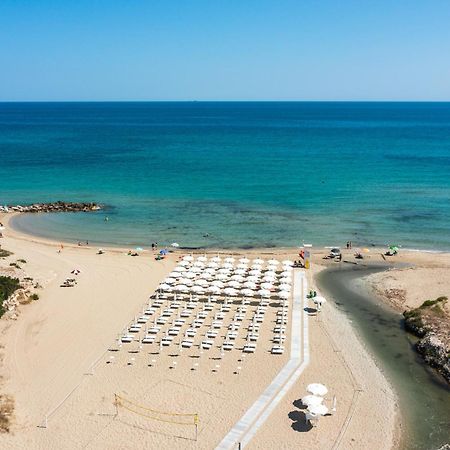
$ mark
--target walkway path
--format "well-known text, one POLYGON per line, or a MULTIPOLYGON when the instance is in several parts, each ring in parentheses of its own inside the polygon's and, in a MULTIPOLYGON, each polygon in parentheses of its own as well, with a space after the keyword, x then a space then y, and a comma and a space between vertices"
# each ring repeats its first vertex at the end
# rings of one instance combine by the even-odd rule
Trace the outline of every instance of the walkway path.
POLYGON ((290 359, 266 389, 218 445, 217 450, 235 449, 240 442, 242 449, 247 445, 285 395, 297 380, 309 362, 309 342, 307 313, 305 315, 307 285, 305 273, 301 271, 294 271, 293 303, 291 333, 291 350, 290 359))

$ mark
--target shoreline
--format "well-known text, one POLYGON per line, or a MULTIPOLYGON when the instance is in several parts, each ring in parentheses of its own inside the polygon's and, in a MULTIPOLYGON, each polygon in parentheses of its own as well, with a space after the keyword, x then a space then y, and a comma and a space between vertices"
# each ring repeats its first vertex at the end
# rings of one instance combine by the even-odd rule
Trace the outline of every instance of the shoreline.
MULTIPOLYGON (((137 308, 121 303, 122 297, 129 298, 128 285, 139 287, 141 294, 135 293, 133 302, 137 305, 141 302, 142 293, 154 288, 175 263, 182 251, 173 252, 163 261, 154 261, 151 252, 144 252, 140 258, 128 258, 121 249, 111 249, 99 258, 92 247, 80 247, 68 244, 60 254, 56 253, 60 243, 53 241, 36 239, 27 235, 20 235, 8 226, 4 232, 6 247, 13 246, 12 250, 20 257, 25 256, 28 262, 26 269, 40 270, 40 264, 45 264, 48 268, 44 272, 48 278, 48 270, 57 271, 50 278, 45 286, 40 300, 23 309, 17 321, 5 323, 10 326, 6 336, 9 342, 6 346, 5 366, 10 373, 6 376, 5 392, 11 393, 17 400, 17 424, 29 426, 31 431, 27 432, 33 434, 32 426, 39 417, 43 417, 45 410, 58 403, 70 389, 78 383, 76 375, 81 376, 89 366, 87 361, 97 359, 116 333, 123 327, 123 321, 127 318, 127 314, 123 315, 124 308, 137 308), (107 315, 110 328, 106 328, 95 349, 83 349, 78 345, 70 347, 70 353, 63 352, 64 367, 54 366, 57 361, 47 363, 52 373, 59 373, 60 382, 54 387, 48 386, 48 375, 42 364, 48 359, 62 351, 58 342, 54 342, 56 330, 67 320, 73 323, 70 334, 80 340, 95 336, 98 325, 89 331, 89 326, 95 326, 88 317, 93 317, 107 315), (79 285, 72 291, 61 291, 58 285, 61 269, 67 270, 73 267, 79 267, 82 271, 79 280, 79 285), (28 387, 23 386, 20 381, 31 368, 25 369, 25 355, 30 356, 27 349, 30 345, 34 352, 40 357, 34 362, 33 356, 28 364, 33 364, 35 381, 28 387), (134 280, 135 275, 127 272, 126 278, 117 277, 117 271, 126 269, 130 265, 136 268, 153 268, 150 272, 144 271, 140 281, 134 280), (83 370, 74 370, 73 354, 79 354, 78 366, 85 361, 83 370), (91 296, 97 297, 97 313, 90 310, 95 306, 88 301, 91 296), (8 349, 14 349, 13 341, 19 345, 19 354, 12 355, 8 349), (114 284, 103 293, 102 286, 121 280, 120 285, 114 284), (71 368, 70 384, 61 382, 69 376, 63 374, 71 368), (90 314, 85 317, 86 323, 77 318, 84 310, 90 314), (30 389, 42 389, 47 398, 41 398, 40 390, 31 394, 30 389), (36 398, 29 404, 25 401, 24 395, 36 398), (39 341, 45 337, 46 346, 40 349, 39 341), (47 335, 46 328, 55 327, 55 331, 47 335), (81 330, 74 328, 76 323, 83 324, 81 330), (34 257, 39 258, 40 263, 35 265, 33 261, 34 257), (18 361, 21 367, 17 374, 15 367, 18 361), (68 304, 67 296, 74 297, 68 304), (55 265, 59 261, 62 268, 55 265), (48 349, 53 349, 48 356, 48 349), (118 291, 122 288, 122 296, 118 291), (48 317, 42 322, 43 317, 48 317)), ((352 382, 344 363, 336 355, 327 337, 313 320, 311 334, 312 346, 312 361, 300 379, 273 412, 264 426, 257 433, 252 444, 258 448, 258 442, 272 429, 270 440, 298 439, 298 435, 289 416, 292 404, 298 401, 308 383, 321 380, 331 387, 338 396, 340 413, 327 422, 330 431, 320 436, 326 447, 341 434, 340 429, 344 426, 347 413, 352 407, 351 399, 353 394, 352 382), (277 425, 273 433, 274 420, 277 425)), ((366 412, 351 421, 348 432, 344 432, 340 438, 346 447, 352 446, 351 439, 355 439, 360 445, 369 438, 375 444, 378 433, 374 431, 383 423, 384 437, 380 448, 391 448, 396 444, 391 439, 391 433, 395 428, 395 423, 383 405, 385 393, 391 391, 380 370, 373 366, 369 372, 361 362, 367 360, 366 351, 354 340, 357 349, 353 362, 365 375, 374 381, 362 395, 362 400, 358 407, 376 417, 378 425, 369 425, 369 429, 359 421, 367 416, 366 412), (372 386, 384 386, 384 391, 380 391, 372 386)), ((242 399, 242 386, 230 384, 230 380, 223 379, 223 386, 207 378, 202 378, 202 388, 219 395, 221 399, 229 398, 234 401, 233 405, 221 400, 230 417, 226 420, 215 410, 210 412, 222 421, 216 424, 218 442, 220 435, 226 434, 227 428, 233 421, 241 416, 242 407, 252 403, 252 399, 257 398, 282 360, 271 360, 270 367, 266 364, 254 367, 251 373, 239 375, 247 382, 245 403, 242 399), (259 373, 258 377, 247 378, 252 373, 259 373)), ((104 365, 100 365, 95 372, 102 387, 94 380, 84 384, 71 401, 71 413, 63 406, 54 419, 59 428, 73 427, 84 436, 84 427, 91 427, 80 414, 88 397, 93 402, 98 396, 97 389, 104 393, 112 381, 108 373, 120 375, 122 369, 106 369, 104 365)), ((341 324, 334 314, 330 312, 330 324, 332 332, 342 334, 349 339, 355 339, 351 324, 346 322, 341 324)), ((296 255, 296 249, 287 253, 279 250, 276 252, 240 251, 239 254, 296 255)), ((156 379, 161 383, 166 383, 175 376, 174 372, 164 371, 161 367, 156 379)), ((306 446, 315 447, 314 440, 318 437, 317 433, 302 434, 306 446)), ((135 396, 139 395, 139 386, 130 386, 135 382, 127 375, 123 382, 129 383, 128 392, 134 392, 135 396)), ((23 432, 16 430, 18 441, 11 435, 11 445, 13 449, 20 440, 23 432)), ((157 435, 150 436, 161 444, 169 445, 167 439, 157 435)), ((214 445, 214 436, 207 433, 203 438, 209 442, 208 448, 214 445)), ((172 442, 173 448, 181 448, 180 443, 172 442)), ((183 381, 191 383, 189 374, 183 381)), ((122 435, 113 434, 120 441, 122 435)), ((144 380, 138 371, 138 380, 144 380)), ((346 345, 343 340, 338 346, 346 345)), ((93 407, 102 409, 100 404, 93 407)), ((129 311, 128 318, 133 316, 129 311)), ((222 253, 230 254, 229 250, 222 253)), ((60 448, 67 448, 64 444, 60 448)), ((63 328, 65 336, 67 331, 63 328)))

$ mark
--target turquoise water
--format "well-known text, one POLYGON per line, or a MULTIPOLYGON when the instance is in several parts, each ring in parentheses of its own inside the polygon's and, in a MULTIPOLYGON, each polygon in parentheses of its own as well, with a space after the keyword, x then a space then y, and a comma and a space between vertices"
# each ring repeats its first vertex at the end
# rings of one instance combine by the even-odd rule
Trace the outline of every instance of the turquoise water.
POLYGON ((406 247, 450 250, 450 103, 229 103, 187 102, 180 103, 0 103, 0 203, 22 203, 63 199, 103 202, 108 208, 100 213, 22 216, 14 223, 25 231, 70 240, 85 240, 126 245, 148 245, 153 241, 163 244, 175 241, 186 247, 217 247, 294 246, 306 241, 318 245, 342 244, 351 239, 357 245, 398 243, 406 247))

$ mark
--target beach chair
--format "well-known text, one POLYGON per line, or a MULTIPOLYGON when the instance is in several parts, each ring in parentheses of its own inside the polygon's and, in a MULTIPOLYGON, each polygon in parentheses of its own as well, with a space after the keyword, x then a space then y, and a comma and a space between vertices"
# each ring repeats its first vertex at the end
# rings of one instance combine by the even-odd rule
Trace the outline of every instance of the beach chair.
POLYGON ((284 353, 284 346, 280 345, 274 345, 271 350, 272 355, 273 354, 280 355, 284 353))

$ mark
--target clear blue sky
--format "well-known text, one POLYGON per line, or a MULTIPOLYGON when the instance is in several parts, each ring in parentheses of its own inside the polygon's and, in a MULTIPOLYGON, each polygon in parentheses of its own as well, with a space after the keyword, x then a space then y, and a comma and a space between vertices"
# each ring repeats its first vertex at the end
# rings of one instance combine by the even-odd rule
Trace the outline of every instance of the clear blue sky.
POLYGON ((25 100, 362 100, 450 100, 450 0, 438 0, 351 0, 300 0, 256 1, 244 0, 166 1, 144 0, 40 0, 28 1, 0 0, 0 101, 25 100))

